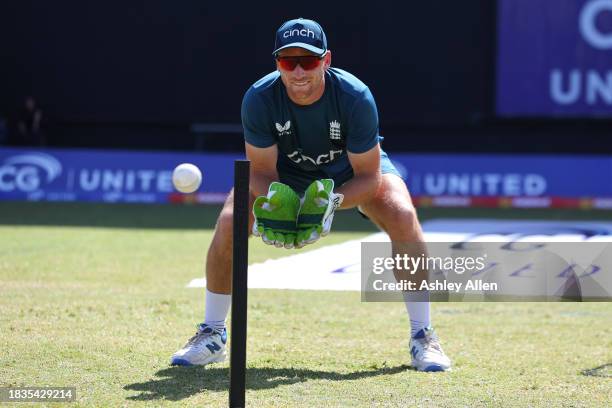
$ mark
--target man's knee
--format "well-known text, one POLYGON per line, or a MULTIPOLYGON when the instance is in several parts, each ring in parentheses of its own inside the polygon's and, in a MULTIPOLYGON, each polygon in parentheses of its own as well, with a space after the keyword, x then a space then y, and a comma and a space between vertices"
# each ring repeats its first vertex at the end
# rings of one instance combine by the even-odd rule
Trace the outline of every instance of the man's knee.
POLYGON ((418 238, 420 227, 415 207, 410 203, 392 203, 388 202, 386 205, 377 208, 376 220, 378 219, 382 227, 392 240, 410 241, 418 238))
POLYGON ((404 226, 409 229, 413 229, 418 224, 418 220, 416 210, 413 205, 407 204, 402 204, 389 213, 391 218, 390 222, 392 226, 393 225, 400 227, 404 226))
POLYGON ((224 208, 221 212, 217 220, 216 229, 216 234, 220 235, 221 238, 226 237, 230 237, 233 232, 233 210, 230 206, 229 208, 224 208))
MULTIPOLYGON (((222 237, 231 237, 233 233, 233 206, 227 204, 222 210, 217 220, 215 231, 216 234, 221 234, 222 237)), ((249 236, 251 233, 252 225, 254 221, 253 216, 251 212, 249 212, 249 219, 248 228, 249 236)))

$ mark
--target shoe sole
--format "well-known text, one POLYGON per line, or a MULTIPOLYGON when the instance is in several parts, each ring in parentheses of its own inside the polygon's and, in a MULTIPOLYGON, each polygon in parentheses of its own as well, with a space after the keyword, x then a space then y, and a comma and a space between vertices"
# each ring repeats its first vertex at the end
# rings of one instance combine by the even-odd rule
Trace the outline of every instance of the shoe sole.
POLYGON ((435 364, 431 364, 424 367, 419 366, 413 361, 411 365, 418 371, 421 372, 438 372, 451 371, 451 367, 444 368, 443 366, 435 364))
POLYGON ((173 366, 185 366, 206 365, 216 363, 224 362, 226 358, 225 354, 222 355, 217 357, 203 360, 202 362, 194 363, 182 358, 176 358, 172 359, 170 365, 173 366))
POLYGON ((440 372, 445 371, 441 366, 437 365, 430 365, 419 371, 426 372, 440 372))

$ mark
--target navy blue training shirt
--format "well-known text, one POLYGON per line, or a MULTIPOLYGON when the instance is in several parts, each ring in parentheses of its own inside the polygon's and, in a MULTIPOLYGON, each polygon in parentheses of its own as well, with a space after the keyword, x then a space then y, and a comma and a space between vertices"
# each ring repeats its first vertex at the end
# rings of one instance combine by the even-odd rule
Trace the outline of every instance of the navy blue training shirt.
MULTIPOLYGON (((278 71, 273 72, 260 79, 249 88, 243 99, 241 113, 245 139, 251 145, 263 148, 277 144, 279 148, 277 167, 282 183, 284 177, 299 178, 306 185, 313 180, 321 178, 334 178, 337 186, 351 178, 353 174, 346 152, 363 153, 371 149, 379 142, 377 109, 372 95, 367 86, 352 74, 337 68, 329 68, 325 74, 325 91, 319 100, 310 105, 298 105, 290 100, 278 71)), ((301 191, 306 186, 291 186, 301 191)))

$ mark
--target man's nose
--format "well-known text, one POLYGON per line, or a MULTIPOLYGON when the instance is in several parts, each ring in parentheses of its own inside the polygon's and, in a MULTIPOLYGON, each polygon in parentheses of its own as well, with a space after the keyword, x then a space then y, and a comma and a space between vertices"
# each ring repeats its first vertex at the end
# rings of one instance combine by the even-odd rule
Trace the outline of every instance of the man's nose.
POLYGON ((300 78, 304 76, 305 76, 306 71, 302 68, 302 66, 298 64, 294 70, 293 73, 295 77, 300 78))

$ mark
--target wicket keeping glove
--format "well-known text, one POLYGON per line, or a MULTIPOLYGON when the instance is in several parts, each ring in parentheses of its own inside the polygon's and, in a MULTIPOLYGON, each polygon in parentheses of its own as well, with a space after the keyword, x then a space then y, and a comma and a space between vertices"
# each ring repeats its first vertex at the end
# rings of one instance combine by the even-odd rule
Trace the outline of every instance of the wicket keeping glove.
POLYGON ((293 191, 291 187, 279 182, 272 182, 269 187, 267 196, 260 196, 255 199, 253 207, 253 212, 255 219, 252 232, 256 236, 261 236, 262 240, 267 244, 273 245, 280 248, 284 247, 291 250, 294 246, 297 231, 296 224, 296 220, 300 205, 300 200, 297 194, 293 191))
POLYGON ((315 181, 306 189, 297 220, 297 229, 298 229, 295 247, 300 248, 305 245, 313 243, 321 237, 328 235, 330 231, 335 211, 342 203, 344 196, 333 192, 335 182, 331 179, 322 179, 315 181))

